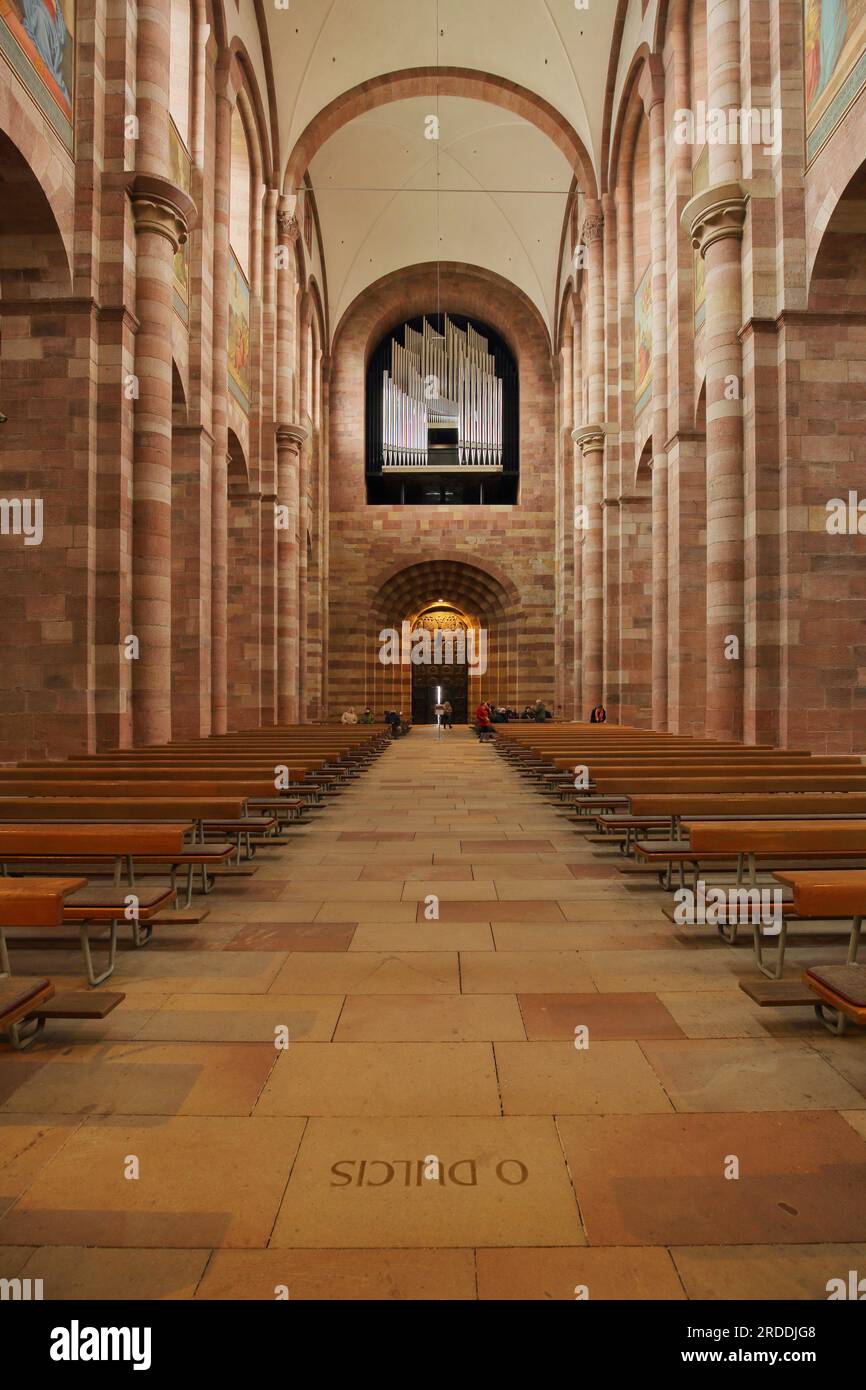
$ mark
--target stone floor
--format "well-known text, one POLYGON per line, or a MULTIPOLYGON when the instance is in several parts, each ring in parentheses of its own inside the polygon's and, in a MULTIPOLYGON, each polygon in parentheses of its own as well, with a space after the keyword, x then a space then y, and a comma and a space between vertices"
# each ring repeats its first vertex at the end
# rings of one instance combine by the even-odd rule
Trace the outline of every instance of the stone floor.
MULTIPOLYGON (((806 1011, 760 1011, 737 988, 754 970, 750 949, 723 946, 709 929, 684 942, 661 913, 662 895, 650 880, 629 881, 497 755, 462 728, 442 737, 417 729, 282 848, 260 853, 256 876, 221 885, 201 926, 165 928, 146 951, 122 950, 114 982, 127 1001, 102 1024, 57 1024, 25 1055, 0 1048, 0 1276, 42 1278, 46 1298, 458 1299, 667 1298, 825 1299, 827 1280, 866 1270, 866 1051, 863 1038, 833 1040, 806 1011)), ((80 986, 77 950, 16 949, 12 968, 80 986)), ((791 970, 815 949, 792 948, 791 970)))

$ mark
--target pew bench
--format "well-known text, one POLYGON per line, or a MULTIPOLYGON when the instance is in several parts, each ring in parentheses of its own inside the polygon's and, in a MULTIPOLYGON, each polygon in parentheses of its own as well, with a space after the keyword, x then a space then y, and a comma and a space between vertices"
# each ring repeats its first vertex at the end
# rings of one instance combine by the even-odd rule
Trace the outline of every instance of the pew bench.
POLYGON ((15 1050, 23 1050, 31 1045, 46 1023, 50 1019, 101 1020, 114 1010, 125 998, 125 994, 102 991, 98 996, 84 995, 72 992, 57 995, 52 981, 36 977, 7 976, 0 978, 0 1034, 6 1034, 10 1044, 15 1050))

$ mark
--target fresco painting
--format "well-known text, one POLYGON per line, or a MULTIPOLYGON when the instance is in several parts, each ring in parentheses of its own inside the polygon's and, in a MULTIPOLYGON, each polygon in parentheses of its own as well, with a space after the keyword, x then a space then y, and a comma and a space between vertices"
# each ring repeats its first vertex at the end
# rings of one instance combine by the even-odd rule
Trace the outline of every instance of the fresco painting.
POLYGON ((635 297, 635 416, 648 404, 651 396, 653 347, 653 302, 651 270, 648 266, 641 279, 635 297))
POLYGON ((866 83, 866 0, 804 0, 804 76, 807 144, 807 157, 810 161, 837 127, 849 107, 866 83))
POLYGON ((71 151, 73 143, 72 125, 75 77, 75 0, 0 0, 0 48, 40 109, 71 151))

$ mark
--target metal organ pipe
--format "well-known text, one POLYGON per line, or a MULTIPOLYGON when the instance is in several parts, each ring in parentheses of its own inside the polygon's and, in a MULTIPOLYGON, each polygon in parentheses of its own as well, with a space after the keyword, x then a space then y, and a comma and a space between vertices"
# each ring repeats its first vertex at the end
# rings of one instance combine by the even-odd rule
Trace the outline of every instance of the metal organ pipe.
POLYGON ((421 332, 406 325, 403 343, 391 340, 391 370, 383 373, 382 412, 383 436, 383 460, 386 466, 429 465, 429 426, 444 425, 456 428, 458 457, 461 466, 501 466, 503 441, 503 381, 496 376, 494 356, 488 352, 488 342, 470 325, 462 331, 446 315, 441 335, 425 318, 421 332))

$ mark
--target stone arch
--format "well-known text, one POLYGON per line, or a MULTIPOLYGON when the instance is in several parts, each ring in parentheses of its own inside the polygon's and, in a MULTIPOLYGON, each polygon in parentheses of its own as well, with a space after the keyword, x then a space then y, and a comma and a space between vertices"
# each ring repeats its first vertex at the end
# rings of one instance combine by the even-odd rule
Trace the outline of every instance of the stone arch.
POLYGON ((520 377, 520 401, 534 403, 532 409, 521 406, 519 430, 520 502, 531 507, 548 506, 553 468, 547 469, 548 446, 555 430, 550 335, 538 311, 523 292, 495 272, 454 262, 423 263, 390 273, 367 288, 351 303, 336 329, 330 361, 330 469, 331 505, 338 511, 356 504, 364 494, 364 430, 358 427, 364 416, 367 366, 371 352, 389 331, 411 318, 427 313, 440 295, 443 308, 486 323, 500 335, 515 358, 520 377))
MULTIPOLYGON (((4 130, 0 128, 0 291, 3 300, 32 298, 45 294, 47 286, 57 296, 69 294, 72 287, 72 206, 66 204, 63 183, 55 184, 51 177, 52 161, 46 161, 44 148, 28 151, 26 137, 19 144, 4 130)), ((2 87, 0 83, 0 125, 4 121, 2 87)), ((21 123, 20 136, 24 138, 30 128, 21 123)))
POLYGON ((471 69, 431 66, 414 68, 377 76, 344 92, 321 109, 298 138, 288 160, 283 181, 283 191, 290 192, 300 189, 304 176, 316 153, 338 130, 362 114, 387 104, 428 93, 479 100, 511 111, 535 126, 551 139, 580 177, 581 185, 588 196, 595 196, 597 184, 590 157, 582 141, 566 118, 539 95, 503 77, 471 69))

